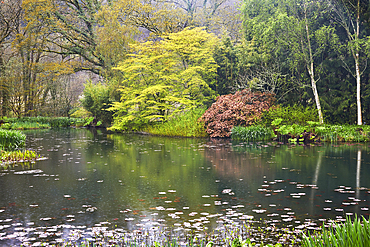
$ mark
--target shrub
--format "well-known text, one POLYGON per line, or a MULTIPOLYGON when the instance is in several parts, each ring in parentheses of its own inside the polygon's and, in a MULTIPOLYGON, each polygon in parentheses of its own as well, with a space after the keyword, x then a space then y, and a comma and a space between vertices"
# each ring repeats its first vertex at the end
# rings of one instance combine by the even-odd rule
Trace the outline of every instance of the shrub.
POLYGON ((100 83, 95 84, 95 85, 90 82, 85 84, 85 88, 83 92, 83 97, 81 100, 82 105, 87 111, 91 112, 94 117, 98 120, 102 121, 104 126, 110 125, 112 121, 113 117, 112 118, 113 112, 107 110, 113 102, 111 98, 112 88, 108 85, 100 83))
POLYGON ((17 149, 23 147, 25 143, 26 135, 19 131, 13 130, 8 130, 0 129, 0 149, 8 150, 12 150, 17 149))
POLYGON ((156 135, 171 136, 194 137, 205 137, 209 135, 205 132, 204 123, 198 120, 205 113, 205 109, 191 109, 180 114, 170 119, 166 122, 153 125, 144 130, 150 133, 156 135))
POLYGON ((263 112, 268 111, 274 102, 274 98, 272 94, 269 93, 253 92, 247 88, 234 94, 219 96, 216 101, 204 114, 201 119, 205 124, 207 133, 212 137, 229 137, 231 133, 231 129, 235 126, 248 126, 253 124, 261 118, 263 112))
POLYGON ((247 126, 249 127, 234 126, 231 131, 231 136, 233 140, 250 141, 259 141, 270 140, 274 135, 273 131, 271 128, 267 128, 262 126, 247 126))
POLYGON ((283 120, 278 124, 283 125, 291 125, 295 124, 300 125, 306 125, 308 121, 318 121, 318 114, 316 108, 310 106, 306 107, 299 105, 295 105, 291 106, 280 106, 274 107, 268 111, 265 111, 262 117, 262 125, 270 126, 273 121, 279 118, 283 120))

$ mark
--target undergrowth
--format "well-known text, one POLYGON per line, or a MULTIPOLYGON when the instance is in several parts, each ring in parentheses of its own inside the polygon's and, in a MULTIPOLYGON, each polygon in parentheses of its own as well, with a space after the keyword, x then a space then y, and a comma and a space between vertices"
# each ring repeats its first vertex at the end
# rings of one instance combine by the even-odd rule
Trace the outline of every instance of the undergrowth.
POLYGON ((143 130, 151 134, 165 136, 171 136, 192 137, 207 137, 208 135, 205 130, 204 123, 197 120, 204 114, 205 110, 203 109, 193 109, 174 117, 166 122, 160 123, 147 127, 143 130))

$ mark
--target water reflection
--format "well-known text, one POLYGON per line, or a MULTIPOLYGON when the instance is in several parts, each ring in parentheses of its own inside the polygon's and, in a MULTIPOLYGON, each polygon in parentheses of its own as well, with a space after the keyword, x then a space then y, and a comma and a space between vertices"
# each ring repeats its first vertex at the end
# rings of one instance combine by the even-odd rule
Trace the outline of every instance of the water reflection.
POLYGON ((36 131, 28 132, 27 144, 48 157, 48 161, 40 161, 32 167, 22 166, 10 167, 0 172, 0 240, 24 238, 24 243, 44 240, 61 241, 69 236, 71 230, 82 229, 85 235, 101 227, 113 228, 123 230, 158 230, 167 228, 198 232, 214 229, 226 224, 236 224, 252 218, 265 219, 268 225, 292 227, 315 227, 320 225, 321 220, 345 218, 346 214, 356 213, 368 216, 368 198, 370 182, 359 177, 369 175, 369 156, 368 147, 363 145, 317 145, 313 146, 281 145, 274 143, 232 143, 228 140, 189 139, 117 134, 109 134, 100 130, 71 129, 36 131))

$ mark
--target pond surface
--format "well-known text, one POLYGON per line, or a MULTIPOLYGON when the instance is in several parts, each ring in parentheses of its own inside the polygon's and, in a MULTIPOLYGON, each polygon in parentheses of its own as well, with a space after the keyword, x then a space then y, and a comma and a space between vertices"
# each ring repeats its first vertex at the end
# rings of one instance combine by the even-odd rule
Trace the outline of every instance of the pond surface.
POLYGON ((119 233, 170 230, 174 232, 206 233, 227 225, 237 226, 250 219, 261 219, 270 226, 283 227, 287 229, 315 229, 330 219, 343 220, 348 215, 358 214, 369 217, 370 165, 369 144, 313 145, 281 145, 277 143, 246 143, 232 142, 228 139, 200 139, 170 138, 125 134, 110 134, 101 130, 74 129, 26 131, 28 146, 49 159, 30 165, 19 164, 2 169, 0 175, 0 245, 26 245, 53 244, 92 238, 99 232, 103 231, 109 236, 119 233))

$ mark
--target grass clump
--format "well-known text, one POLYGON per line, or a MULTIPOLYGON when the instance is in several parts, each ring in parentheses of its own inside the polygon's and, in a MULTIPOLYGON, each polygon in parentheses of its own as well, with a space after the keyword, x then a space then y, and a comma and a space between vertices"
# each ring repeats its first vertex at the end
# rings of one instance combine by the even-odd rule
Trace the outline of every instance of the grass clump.
POLYGON ((26 135, 19 131, 12 130, 8 130, 0 129, 0 150, 13 150, 18 149, 23 147, 25 143, 26 135))
POLYGON ((2 119, 7 123, 4 123, 1 127, 1 128, 8 129, 17 129, 21 130, 26 129, 41 129, 53 127, 52 128, 66 127, 75 126, 81 123, 85 123, 85 120, 80 118, 58 117, 43 117, 37 116, 39 117, 30 117, 12 118, 8 118, 2 119))
POLYGON ((231 136, 233 140, 248 141, 266 141, 271 139, 274 135, 274 133, 272 129, 268 127, 258 126, 247 126, 249 127, 234 126, 231 131, 231 136))
POLYGON ((147 127, 143 130, 151 134, 165 136, 170 136, 193 137, 207 137, 208 135, 205 130, 204 123, 198 120, 204 113, 206 109, 193 109, 172 118, 166 122, 160 123, 147 127))
POLYGON ((369 221, 362 217, 362 223, 356 216, 353 222, 351 220, 348 216, 345 223, 341 224, 335 223, 327 229, 323 228, 322 232, 316 232, 312 234, 308 233, 303 235, 302 246, 309 247, 326 246, 349 247, 347 246, 356 247, 365 247, 370 246, 370 228, 369 221))
POLYGON ((22 150, 11 151, 7 151, 1 150, 0 153, 0 163, 3 164, 8 164, 18 162, 28 162, 36 160, 38 158, 39 158, 35 151, 28 150, 20 151, 22 150))

